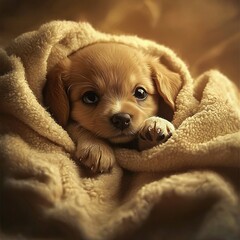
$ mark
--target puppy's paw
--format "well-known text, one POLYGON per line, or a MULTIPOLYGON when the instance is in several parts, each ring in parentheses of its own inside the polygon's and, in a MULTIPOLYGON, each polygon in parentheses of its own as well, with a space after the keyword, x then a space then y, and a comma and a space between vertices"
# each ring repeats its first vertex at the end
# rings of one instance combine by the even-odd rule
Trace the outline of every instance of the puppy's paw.
POLYGON ((173 125, 173 124, 166 120, 158 117, 151 117, 146 120, 145 121, 143 125, 138 134, 138 143, 139 149, 140 151, 148 149, 165 142, 171 137, 175 129, 173 125))
POLYGON ((79 141, 77 145, 77 150, 76 148, 75 156, 82 164, 91 169, 91 171, 96 172, 104 173, 105 172, 109 172, 111 169, 114 163, 115 159, 114 153, 110 146, 109 146, 105 143, 100 141, 92 142, 85 141, 81 142, 79 141))

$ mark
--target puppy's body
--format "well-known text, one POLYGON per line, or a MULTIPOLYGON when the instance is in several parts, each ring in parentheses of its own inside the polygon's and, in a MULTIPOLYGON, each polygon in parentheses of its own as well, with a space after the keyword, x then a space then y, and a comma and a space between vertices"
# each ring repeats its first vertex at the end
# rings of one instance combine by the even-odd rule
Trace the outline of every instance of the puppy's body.
POLYGON ((121 44, 99 43, 87 47, 78 51, 62 62, 49 73, 47 82, 44 93, 47 107, 48 105, 51 112, 60 125, 66 128, 70 135, 76 143, 76 151, 75 156, 94 171, 107 171, 112 165, 114 161, 114 154, 112 148, 112 144, 119 144, 126 143, 137 140, 140 150, 146 149, 164 141, 169 137, 174 129, 173 124, 163 119, 152 116, 158 116, 161 109, 159 103, 162 98, 173 108, 176 95, 180 87, 180 81, 178 76, 168 70, 152 57, 142 53, 135 49, 121 44))

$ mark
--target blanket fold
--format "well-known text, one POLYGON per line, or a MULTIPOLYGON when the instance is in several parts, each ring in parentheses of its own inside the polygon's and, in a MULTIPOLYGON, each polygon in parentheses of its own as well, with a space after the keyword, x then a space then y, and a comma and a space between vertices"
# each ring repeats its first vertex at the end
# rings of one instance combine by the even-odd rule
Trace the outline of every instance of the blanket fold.
POLYGON ((234 84, 226 77, 213 69, 193 80, 184 62, 170 49, 151 41, 132 36, 104 34, 94 29, 90 24, 65 21, 54 21, 41 26, 38 30, 21 35, 0 52, 0 155, 1 191, 0 206, 2 223, 0 238, 28 239, 37 238, 104 240, 109 239, 238 239, 240 235, 239 199, 240 137, 240 110, 239 93, 234 84), (165 143, 143 152, 125 149, 115 149, 117 163, 110 174, 93 175, 72 160, 70 156, 74 149, 74 144, 64 129, 55 122, 43 104, 42 90, 46 81, 46 74, 56 63, 77 50, 97 42, 116 42, 126 44, 158 57, 167 67, 181 76, 182 88, 177 97, 173 123, 177 128, 172 137, 165 143))

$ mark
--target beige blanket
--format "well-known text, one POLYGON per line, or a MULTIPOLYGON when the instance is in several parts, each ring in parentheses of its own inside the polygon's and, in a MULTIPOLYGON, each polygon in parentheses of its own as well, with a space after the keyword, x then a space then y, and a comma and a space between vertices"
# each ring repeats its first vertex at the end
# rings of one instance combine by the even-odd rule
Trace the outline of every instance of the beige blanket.
POLYGON ((240 235, 239 195, 240 187, 239 181, 240 155, 240 110, 239 98, 236 88, 227 78, 217 71, 209 71, 193 81, 185 64, 169 49, 156 43, 131 36, 117 36, 101 33, 93 29, 89 24, 63 21, 55 21, 43 25, 39 30, 21 35, 0 52, 0 129, 1 217, 1 239, 34 239, 38 238, 103 240, 112 239, 210 239, 238 239, 240 235), (66 131, 53 120, 43 105, 42 92, 47 71, 63 58, 80 48, 96 42, 121 42, 160 57, 167 66, 181 75, 183 86, 177 98, 174 120, 177 129, 173 136, 165 143, 143 152, 123 149, 115 149, 118 162, 110 174, 94 175, 83 169, 69 157, 75 146, 66 131))

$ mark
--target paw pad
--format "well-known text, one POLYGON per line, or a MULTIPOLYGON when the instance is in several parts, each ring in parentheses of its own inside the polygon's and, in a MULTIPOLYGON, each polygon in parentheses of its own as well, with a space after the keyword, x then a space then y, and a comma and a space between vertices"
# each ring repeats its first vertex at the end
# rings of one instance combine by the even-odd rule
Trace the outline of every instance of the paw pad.
POLYGON ((139 146, 140 150, 144 150, 165 142, 172 136, 172 132, 174 131, 174 127, 171 123, 164 119, 156 117, 153 117, 146 120, 143 127, 142 128, 139 132, 139 146))

